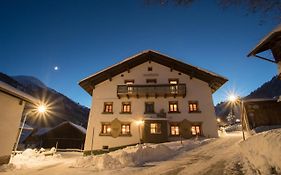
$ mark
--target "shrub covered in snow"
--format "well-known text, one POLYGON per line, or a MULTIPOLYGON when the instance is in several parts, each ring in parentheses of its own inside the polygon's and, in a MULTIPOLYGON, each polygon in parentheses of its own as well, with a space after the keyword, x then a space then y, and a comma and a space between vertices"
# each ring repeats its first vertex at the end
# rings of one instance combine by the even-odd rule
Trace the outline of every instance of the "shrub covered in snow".
POLYGON ((254 168, 258 170, 260 174, 275 174, 273 173, 281 174, 281 129, 276 129, 272 130, 260 133, 248 138, 246 141, 240 143, 242 150, 243 155, 247 158, 254 168))

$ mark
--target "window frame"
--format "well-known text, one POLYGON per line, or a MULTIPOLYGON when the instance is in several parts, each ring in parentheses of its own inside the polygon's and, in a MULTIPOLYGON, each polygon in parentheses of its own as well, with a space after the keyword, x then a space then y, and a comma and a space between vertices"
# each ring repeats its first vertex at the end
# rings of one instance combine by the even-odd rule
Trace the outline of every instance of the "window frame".
POLYGON ((178 101, 169 101, 169 113, 180 113, 179 108, 178 101), (174 104, 175 106, 176 104, 176 110, 174 110, 175 108, 174 104), (171 104, 173 106, 171 109, 171 104))
POLYGON ((121 112, 119 113, 124 114, 131 114, 132 112, 132 107, 131 102, 122 102, 121 107, 121 112), (129 108, 129 111, 123 109, 126 109, 124 108, 125 104, 127 106, 128 104, 129 108))
POLYGON ((129 123, 121 123, 121 127, 120 136, 131 136, 131 124, 129 123), (123 126, 125 126, 125 132, 124 134, 123 132, 123 126), (128 127, 129 131, 127 132, 126 133, 127 128, 126 127, 128 127))
POLYGON ((188 109, 189 113, 200 113, 201 111, 199 109, 199 102, 197 101, 189 101, 188 104, 188 109))
POLYGON ((113 114, 113 102, 104 102, 104 107, 103 114, 113 114), (111 104, 111 111, 107 111, 107 106, 110 106, 111 104))
POLYGON ((155 112, 155 103, 153 102, 145 102, 145 109, 144 114, 154 114, 155 112), (153 109, 152 107, 152 111, 148 111, 147 108, 148 110, 147 105, 152 105, 153 109))
POLYGON ((173 124, 175 123, 171 124, 170 125, 170 136, 180 136, 180 129, 179 124, 173 124), (175 134, 172 133, 172 127, 177 127, 178 128, 177 132, 178 132, 177 134, 175 130, 175 134))
POLYGON ((193 124, 192 126, 191 124, 191 135, 194 136, 201 136, 202 134, 202 130, 201 125, 197 124, 193 124), (193 132, 193 127, 195 127, 195 131, 194 129, 195 133, 193 133, 193 132), (196 131, 198 131, 197 128, 199 128, 199 132, 196 131))
POLYGON ((162 134, 162 132, 161 123, 157 122, 152 122, 154 123, 150 123, 150 134, 153 134, 151 135, 156 134, 162 134), (154 125, 156 126, 152 128, 152 125, 154 125), (155 132, 152 132, 153 131, 155 132))
POLYGON ((101 125, 100 135, 105 136, 111 136, 111 124, 110 123, 106 123, 102 122, 101 125))

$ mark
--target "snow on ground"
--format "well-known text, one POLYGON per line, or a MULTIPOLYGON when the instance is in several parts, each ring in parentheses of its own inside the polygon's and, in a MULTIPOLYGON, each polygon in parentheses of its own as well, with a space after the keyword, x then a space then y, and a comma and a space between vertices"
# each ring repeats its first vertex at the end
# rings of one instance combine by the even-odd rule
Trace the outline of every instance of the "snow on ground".
POLYGON ((253 167, 255 169, 261 174, 281 174, 281 129, 272 129, 274 130, 267 131, 260 133, 246 139, 248 140, 245 141, 240 143, 241 149, 243 154, 249 162, 253 167))
POLYGON ((94 156, 87 156, 83 157, 82 153, 72 152, 61 152, 46 156, 46 153, 39 153, 32 150, 27 150, 20 155, 13 157, 11 164, 0 167, 0 175, 17 175, 26 174, 33 175, 42 174, 40 175, 50 174, 54 175, 58 174, 77 175, 98 174, 131 175, 129 174, 138 175, 149 174, 154 175, 158 174, 167 175, 172 175, 176 174, 183 175, 191 175, 195 174, 202 175, 217 175, 224 174, 241 175, 280 174, 281 151, 281 129, 261 133, 248 138, 246 141, 242 141, 242 133, 238 131, 229 133, 220 133, 221 137, 218 139, 196 139, 184 140, 182 145, 179 141, 160 144, 146 144, 129 147, 106 154, 94 156))

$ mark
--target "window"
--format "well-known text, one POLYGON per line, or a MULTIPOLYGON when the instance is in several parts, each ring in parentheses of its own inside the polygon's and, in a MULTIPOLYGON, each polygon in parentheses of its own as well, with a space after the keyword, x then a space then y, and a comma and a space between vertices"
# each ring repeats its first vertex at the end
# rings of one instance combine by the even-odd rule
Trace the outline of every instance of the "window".
POLYGON ((146 83, 149 84, 156 84, 157 83, 157 79, 146 79, 146 83))
POLYGON ((170 89, 170 93, 173 94, 177 94, 178 92, 178 79, 169 79, 170 89))
POLYGON ((189 112, 199 112, 198 106, 198 102, 189 102, 189 112))
POLYGON ((201 127, 198 125, 194 125, 196 126, 192 126, 191 129, 191 133, 193 136, 197 135, 201 135, 201 127))
POLYGON ((179 126, 174 124, 175 125, 171 125, 170 128, 170 132, 172 136, 178 136, 179 134, 179 126))
POLYGON ((174 102, 169 102, 169 112, 179 112, 178 107, 178 102, 176 101, 172 101, 174 102))
POLYGON ((145 102, 145 113, 154 113, 154 102, 145 102))
POLYGON ((104 105, 104 113, 113 113, 113 102, 105 102, 104 105))
POLYGON ((161 134, 161 124, 159 123, 151 123, 150 126, 150 133, 153 134, 161 134))
POLYGON ((152 67, 148 67, 148 71, 152 71, 152 67))
POLYGON ((101 134, 108 135, 111 133, 111 125, 107 123, 102 123, 101 134))
POLYGON ((131 113, 131 103, 129 102, 123 102, 122 105, 122 113, 131 113))
POLYGON ((133 87, 129 85, 133 85, 134 84, 134 80, 125 80, 124 82, 128 87, 127 86, 128 93, 132 93, 133 91, 133 87))
POLYGON ((130 124, 121 124, 121 135, 130 135, 130 124))

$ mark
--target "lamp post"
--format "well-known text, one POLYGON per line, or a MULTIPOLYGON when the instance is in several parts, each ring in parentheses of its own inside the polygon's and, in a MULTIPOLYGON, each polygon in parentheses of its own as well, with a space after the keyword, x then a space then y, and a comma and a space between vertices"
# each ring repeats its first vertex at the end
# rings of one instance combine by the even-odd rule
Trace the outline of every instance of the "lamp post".
POLYGON ((20 132, 19 132, 15 146, 14 151, 17 151, 18 146, 21 135, 26 121, 28 115, 34 112, 37 112, 42 114, 46 112, 47 110, 47 109, 46 105, 42 104, 36 107, 36 108, 29 111, 24 115, 24 119, 20 128, 20 132))

